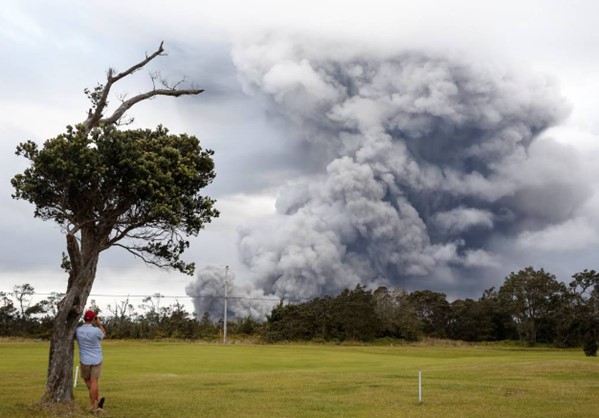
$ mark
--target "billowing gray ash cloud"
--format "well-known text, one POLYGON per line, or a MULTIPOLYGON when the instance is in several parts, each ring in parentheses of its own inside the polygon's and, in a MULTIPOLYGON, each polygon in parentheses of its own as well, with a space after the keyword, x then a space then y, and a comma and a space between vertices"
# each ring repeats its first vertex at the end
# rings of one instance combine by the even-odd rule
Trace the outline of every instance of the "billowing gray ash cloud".
POLYGON ((200 316, 207 312, 213 320, 222 319, 224 310, 225 280, 227 284, 227 308, 228 318, 233 320, 246 318, 263 319, 279 301, 275 296, 266 297, 263 291, 253 288, 251 284, 239 285, 235 283, 235 273, 231 271, 226 272, 222 266, 207 266, 198 272, 196 280, 185 287, 186 294, 193 297, 194 309, 195 313, 200 316))
POLYGON ((323 47, 322 43, 297 43, 266 38, 261 42, 237 48, 233 57, 246 92, 265 101, 272 118, 290 127, 290 138, 280 138, 295 145, 306 169, 295 182, 285 185, 278 196, 275 216, 240 227, 239 247, 242 260, 251 270, 256 287, 277 297, 306 298, 335 293, 357 285, 436 289, 451 292, 460 289, 484 289, 492 272, 500 272, 503 259, 498 247, 508 244, 524 231, 534 231, 565 221, 589 194, 570 162, 560 156, 561 148, 547 139, 539 140, 539 135, 568 116, 569 108, 554 82, 538 76, 525 76, 440 55, 414 51, 389 54, 364 51, 357 53, 347 46, 323 47))

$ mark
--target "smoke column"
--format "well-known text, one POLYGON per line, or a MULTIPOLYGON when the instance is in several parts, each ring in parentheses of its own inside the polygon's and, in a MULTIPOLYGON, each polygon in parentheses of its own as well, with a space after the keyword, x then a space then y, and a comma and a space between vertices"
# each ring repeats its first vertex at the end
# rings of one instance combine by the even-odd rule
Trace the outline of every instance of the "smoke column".
POLYGON ((576 176, 575 161, 569 161, 556 144, 538 140, 540 134, 566 117, 569 110, 556 85, 546 78, 520 75, 423 52, 405 52, 396 54, 352 53, 350 47, 329 47, 266 37, 262 41, 235 49, 234 60, 246 92, 267 101, 270 114, 289 126, 295 140, 301 141, 305 152, 297 154, 311 171, 281 189, 274 216, 240 228, 239 247, 243 261, 251 270, 257 287, 278 296, 307 298, 334 293, 360 283, 373 287, 380 285, 433 287, 437 281, 456 288, 501 265, 501 255, 492 250, 497 242, 508 242, 524 232, 537 230, 565 221, 589 194, 583 182, 576 176))
POLYGON ((561 146, 540 134, 565 119, 570 109, 552 80, 539 76, 525 75, 438 54, 414 51, 394 53, 358 50, 352 46, 267 36, 256 42, 247 42, 234 49, 233 58, 245 91, 265 106, 272 121, 288 128, 287 140, 304 170, 293 182, 282 184, 273 216, 240 226, 238 248, 243 263, 249 268, 256 291, 281 298, 311 298, 364 284, 373 289, 379 286, 438 290, 464 298, 464 290, 476 294, 508 273, 500 268, 506 263, 504 250, 513 246, 519 237, 568 221, 590 194, 572 156, 561 146))
MULTIPOLYGON (((223 319, 224 307, 225 268, 220 266, 207 266, 198 272, 197 279, 185 288, 186 294, 194 298, 193 300, 195 313, 200 316, 207 312, 213 320, 223 319)), ((253 288, 250 284, 242 285, 235 284, 235 273, 230 270, 226 278, 227 284, 227 310, 229 319, 234 320, 249 318, 257 320, 265 317, 279 301, 275 296, 266 297, 263 291, 253 288)))

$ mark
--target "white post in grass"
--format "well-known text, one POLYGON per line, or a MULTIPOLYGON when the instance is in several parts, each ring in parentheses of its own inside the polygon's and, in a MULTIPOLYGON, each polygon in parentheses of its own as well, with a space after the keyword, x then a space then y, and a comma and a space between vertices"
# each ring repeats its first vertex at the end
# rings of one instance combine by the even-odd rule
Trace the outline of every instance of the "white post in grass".
POLYGON ((73 388, 76 388, 77 384, 79 370, 79 366, 77 364, 75 371, 75 376, 73 384, 73 388))
POLYGON ((223 344, 227 344, 227 281, 229 266, 226 266, 225 269, 224 290, 224 315, 223 334, 223 344))
POLYGON ((418 397, 419 403, 422 402, 422 373, 420 369, 419 368, 418 375, 418 397))

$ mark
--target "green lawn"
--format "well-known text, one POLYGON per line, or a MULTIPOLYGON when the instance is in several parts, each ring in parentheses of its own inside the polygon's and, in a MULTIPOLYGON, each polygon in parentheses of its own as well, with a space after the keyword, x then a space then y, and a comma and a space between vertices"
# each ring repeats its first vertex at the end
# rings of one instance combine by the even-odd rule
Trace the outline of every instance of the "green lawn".
MULTIPOLYGON (((100 387, 106 402, 105 417, 444 417, 599 417, 599 359, 585 357, 581 350, 523 349, 495 346, 468 347, 400 346, 260 345, 229 345, 159 342, 104 341, 105 365, 100 387), (423 375, 423 403, 418 402, 418 369, 423 375)), ((53 416, 35 406, 43 391, 49 344, 38 342, 0 342, 0 417, 53 416)), ((78 404, 85 408, 87 400, 86 386, 80 381, 75 391, 78 404)), ((83 412, 74 416, 91 416, 83 412)))

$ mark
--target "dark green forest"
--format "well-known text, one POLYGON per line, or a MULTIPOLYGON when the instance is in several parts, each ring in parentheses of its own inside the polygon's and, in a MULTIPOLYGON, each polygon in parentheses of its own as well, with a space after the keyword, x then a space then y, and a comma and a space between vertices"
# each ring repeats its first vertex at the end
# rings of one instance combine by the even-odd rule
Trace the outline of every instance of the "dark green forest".
MULTIPOLYGON (((382 287, 372 290, 360 285, 352 289, 346 289, 336 296, 323 296, 301 303, 293 304, 282 301, 261 322, 252 318, 238 319, 226 324, 231 338, 248 338, 266 343, 290 341, 331 342, 359 341, 371 342, 383 339, 417 341, 425 337, 473 342, 514 340, 528 346, 546 344, 558 347, 582 347, 586 355, 593 356, 597 354, 599 331, 599 273, 591 269, 574 274, 568 284, 558 281, 555 276, 545 271, 529 267, 508 275, 499 289, 486 289, 478 299, 459 299, 449 302, 445 294, 428 290, 409 291, 382 287)), ((136 309, 127 299, 108 307, 109 312, 102 313, 111 339, 176 339, 217 341, 223 337, 223 320, 214 320, 206 313, 200 316, 190 315, 179 302, 166 306, 160 306, 160 295, 145 298, 136 309)), ((16 285, 10 292, 0 291, 0 336, 47 339, 51 335, 55 315, 63 295, 56 293, 33 305, 29 302, 35 291, 31 285, 16 285)), ((92 309, 101 310, 92 302, 92 309)))

